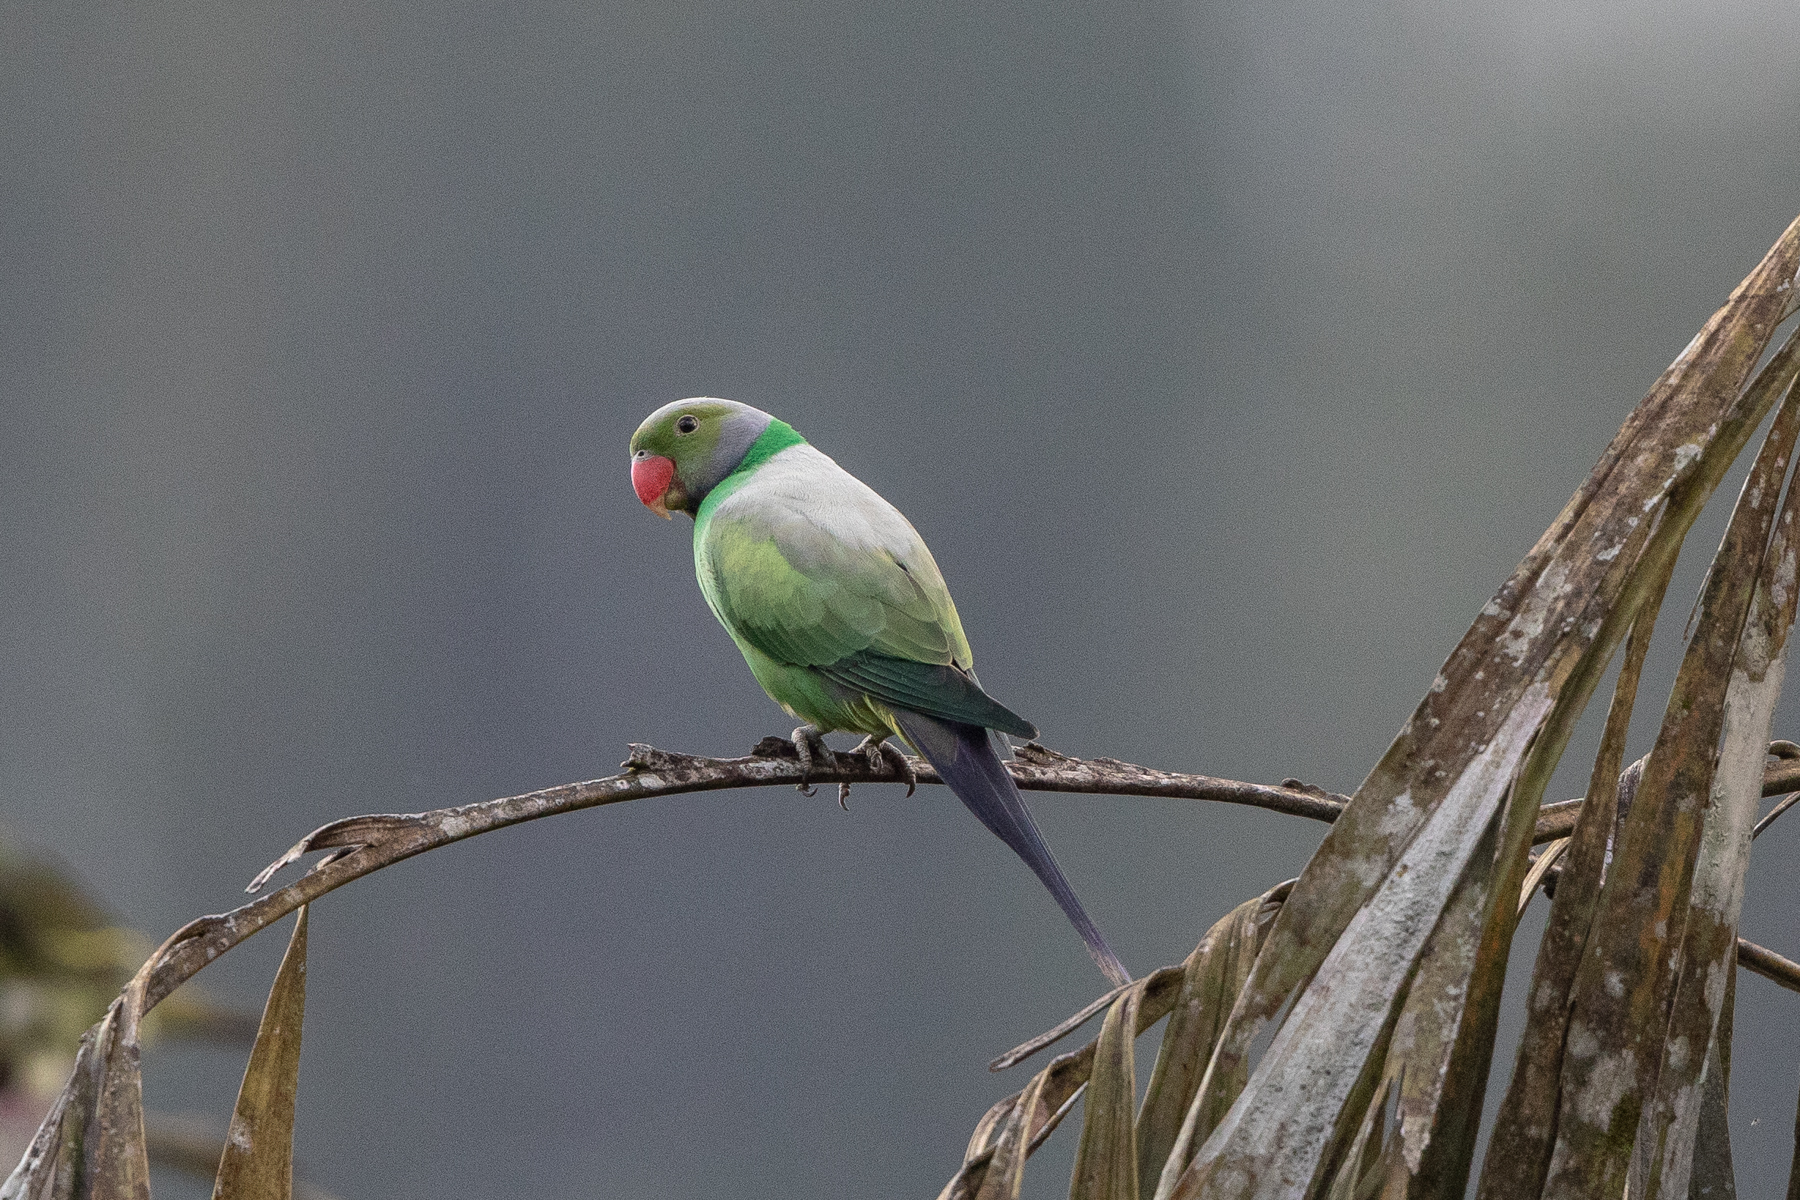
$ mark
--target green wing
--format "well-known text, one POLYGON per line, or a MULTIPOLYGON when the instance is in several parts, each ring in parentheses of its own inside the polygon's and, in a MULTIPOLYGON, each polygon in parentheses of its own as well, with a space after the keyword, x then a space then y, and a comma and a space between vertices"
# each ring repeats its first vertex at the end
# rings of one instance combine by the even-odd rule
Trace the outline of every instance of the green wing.
POLYGON ((731 631, 777 661, 793 665, 823 666, 864 650, 926 663, 967 666, 972 656, 946 589, 927 553, 920 563, 904 563, 886 547, 853 550, 831 540, 815 527, 801 521, 769 522, 721 511, 708 523, 697 564, 702 586, 719 617, 731 631))
POLYGON ((781 664, 812 667, 829 680, 894 706, 1031 737, 1032 726, 984 694, 969 672, 973 657, 948 590, 928 549, 902 516, 872 491, 819 454, 817 469, 830 475, 808 480, 805 494, 795 498, 779 476, 766 482, 755 478, 723 502, 703 512, 695 530, 696 572, 711 608, 735 638, 781 664))
POLYGON ((945 719, 995 729, 1021 737, 1036 738, 1039 732, 1032 724, 986 695, 972 675, 957 667, 919 663, 865 651, 815 669, 834 682, 868 693, 889 705, 945 719))

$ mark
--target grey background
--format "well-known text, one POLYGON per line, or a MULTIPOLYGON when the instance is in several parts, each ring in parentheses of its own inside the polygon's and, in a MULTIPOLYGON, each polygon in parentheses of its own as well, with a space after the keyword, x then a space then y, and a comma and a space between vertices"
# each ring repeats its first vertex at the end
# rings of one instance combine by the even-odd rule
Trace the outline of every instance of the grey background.
MULTIPOLYGON (((1355 787, 1478 608, 1564 502, 1632 404, 1800 208, 1794 129, 1800 35, 1788 3, 688 4, 254 3, 6 5, 0 49, 0 503, 0 817, 15 834, 59 853, 129 921, 154 935, 240 900, 243 881, 302 832, 338 815, 459 803, 611 772, 627 741, 730 754, 790 724, 758 691, 693 585, 685 526, 650 518, 629 491, 624 443, 643 413, 679 395, 719 394, 773 409, 910 514, 953 585, 987 683, 1063 750, 1251 779, 1355 787)), ((298 1153, 312 1176, 344 1197, 935 1195, 982 1109, 1019 1083, 987 1075, 986 1059, 1085 1002, 1103 983, 1039 885, 944 792, 865 787, 849 812, 787 790, 688 797, 558 818, 430 855, 338 892, 316 910, 298 1153)), ((1090 909, 1134 970, 1174 961, 1233 903, 1299 870, 1321 830, 1287 818, 1138 799, 1040 797, 1033 806, 1090 909)), ((1753 977, 1741 987, 1733 1133, 1743 1194, 1778 1193, 1792 1145, 1794 998, 1753 977)), ((153 1054, 150 1103, 224 1118, 242 1060, 219 1052, 153 1054)), ((1745 931, 1793 954, 1796 825, 1759 842, 1745 931)), ((255 1006, 280 950, 278 933, 208 970, 215 992, 255 1006)), ((1674 590, 1639 732, 1653 728, 1697 574, 1691 562, 1674 590)), ((1069 1156, 1059 1145, 1027 1189, 1057 1195, 1069 1156)), ((1578 794, 1590 737, 1556 786, 1578 794)))

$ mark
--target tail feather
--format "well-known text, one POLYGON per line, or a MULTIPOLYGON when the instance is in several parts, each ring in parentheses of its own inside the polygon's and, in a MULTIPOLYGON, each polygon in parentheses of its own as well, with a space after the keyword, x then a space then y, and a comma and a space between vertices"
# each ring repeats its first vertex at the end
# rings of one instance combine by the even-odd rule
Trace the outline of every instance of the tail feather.
POLYGON ((1015 784, 995 750, 989 729, 950 721, 896 708, 893 716, 906 738, 935 768, 955 794, 987 828, 1009 846, 1043 882, 1087 945, 1088 951, 1114 985, 1131 982, 1131 977, 1083 908, 1040 833, 1015 784))

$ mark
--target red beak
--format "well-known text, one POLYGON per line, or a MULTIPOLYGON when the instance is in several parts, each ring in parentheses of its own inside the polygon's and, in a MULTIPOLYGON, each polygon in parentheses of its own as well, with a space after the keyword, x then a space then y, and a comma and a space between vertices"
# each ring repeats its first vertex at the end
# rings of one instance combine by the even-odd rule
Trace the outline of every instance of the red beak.
POLYGON ((675 465, 671 459, 659 455, 633 460, 631 472, 633 487, 640 501, 652 510, 667 519, 671 515, 665 503, 665 498, 674 477, 675 465))

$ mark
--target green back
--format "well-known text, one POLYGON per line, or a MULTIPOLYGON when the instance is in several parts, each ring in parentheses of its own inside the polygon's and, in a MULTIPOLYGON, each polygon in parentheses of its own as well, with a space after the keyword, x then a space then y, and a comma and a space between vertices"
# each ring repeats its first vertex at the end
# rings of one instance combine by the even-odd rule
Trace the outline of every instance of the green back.
POLYGON ((1031 726, 984 694, 968 673, 973 657, 943 578, 924 543, 903 517, 880 497, 811 448, 779 459, 777 454, 804 441, 784 424, 775 423, 745 457, 744 465, 712 490, 695 517, 695 570, 709 605, 736 641, 781 665, 812 668, 831 681, 891 705, 1029 736, 1031 726))

